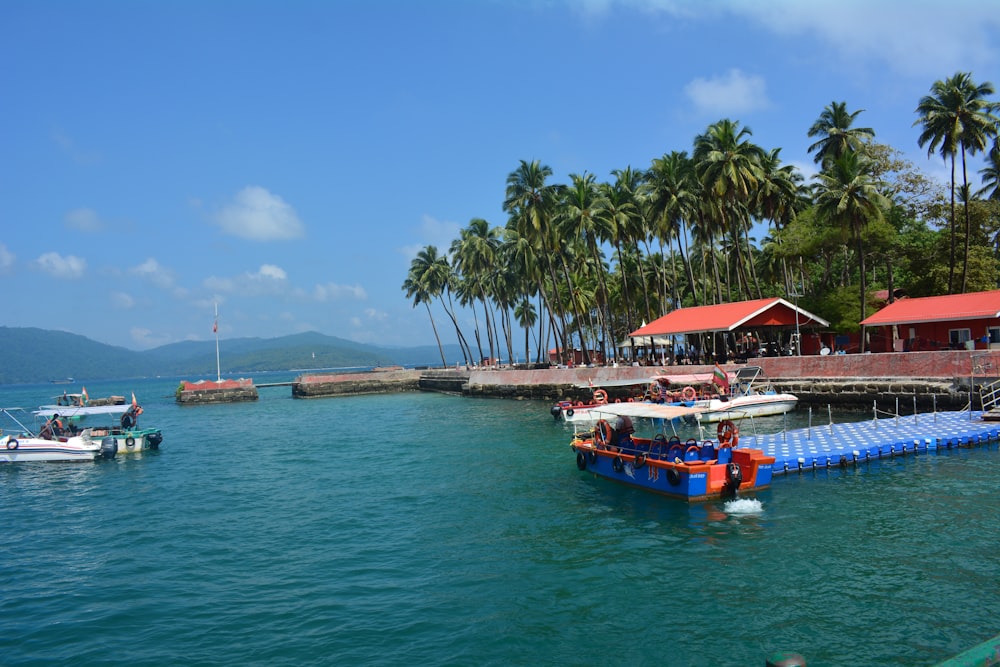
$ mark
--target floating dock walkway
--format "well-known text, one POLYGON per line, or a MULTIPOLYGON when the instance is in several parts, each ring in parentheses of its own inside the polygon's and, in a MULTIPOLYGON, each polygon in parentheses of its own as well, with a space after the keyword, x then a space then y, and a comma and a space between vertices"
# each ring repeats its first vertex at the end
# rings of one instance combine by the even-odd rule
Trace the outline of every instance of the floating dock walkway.
POLYGON ((923 413, 907 416, 895 416, 856 422, 832 424, 789 430, 773 434, 757 435, 741 432, 738 446, 760 449, 776 458, 772 472, 777 475, 793 472, 853 464, 874 459, 929 452, 960 447, 970 447, 1000 440, 1000 423, 984 421, 980 411, 923 413))

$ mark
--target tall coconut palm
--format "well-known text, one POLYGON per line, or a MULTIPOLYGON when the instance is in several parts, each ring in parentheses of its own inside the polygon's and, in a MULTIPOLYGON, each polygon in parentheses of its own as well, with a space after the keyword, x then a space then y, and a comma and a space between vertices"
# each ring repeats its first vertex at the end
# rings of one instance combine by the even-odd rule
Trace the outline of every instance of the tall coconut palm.
POLYGON ((824 167, 847 151, 860 151, 865 140, 874 138, 875 132, 869 127, 852 127, 855 120, 864 110, 859 110, 852 112, 847 111, 846 102, 833 102, 826 107, 808 131, 808 137, 822 137, 807 148, 810 153, 815 151, 814 161, 824 167))
MULTIPOLYGON (((985 149, 989 137, 995 137, 1000 119, 993 112, 995 105, 985 98, 995 92, 991 83, 975 84, 970 73, 959 72, 947 79, 935 82, 931 88, 931 93, 920 100, 916 110, 920 117, 913 125, 922 125, 922 131, 918 139, 918 146, 928 145, 928 156, 939 150, 943 159, 951 161, 951 176, 950 261, 948 285, 949 293, 954 293, 954 277, 956 236, 955 223, 956 216, 955 205, 956 188, 955 175, 957 154, 961 153, 962 161, 963 185, 967 185, 966 153, 972 154, 985 149)), ((967 282, 970 228, 969 212, 966 205, 965 212, 966 239, 963 262, 961 289, 964 293, 967 282)))
MULTIPOLYGON (((869 222, 881 219, 890 202, 880 193, 877 182, 871 177, 872 163, 859 154, 848 150, 829 164, 829 168, 818 175, 818 182, 814 189, 817 214, 820 218, 840 228, 845 237, 855 240, 859 271, 861 304, 860 320, 866 319, 866 300, 867 288, 865 263, 864 232, 869 222)), ((864 351, 864 335, 862 330, 861 350, 864 351)))
POLYGON ((977 196, 996 201, 1000 201, 1000 144, 995 143, 987 158, 987 165, 978 172, 982 176, 983 188, 976 192, 977 196))
POLYGON ((721 228, 731 235, 734 249, 737 254, 735 259, 738 280, 745 295, 750 293, 750 284, 741 247, 740 237, 749 221, 746 213, 747 207, 762 179, 761 164, 764 150, 747 139, 753 134, 749 127, 740 127, 738 122, 726 118, 709 127, 705 133, 696 137, 693 155, 696 173, 704 188, 704 193, 713 212, 718 218, 721 228))
MULTIPOLYGON (((494 333, 495 326, 490 311, 489 294, 495 291, 496 271, 496 254, 499 243, 499 229, 491 227, 485 219, 475 218, 470 221, 468 226, 460 231, 460 238, 453 241, 450 251, 457 270, 461 273, 467 289, 472 296, 472 308, 476 307, 473 301, 478 300, 483 304, 490 360, 495 358, 494 341, 496 337, 494 333)), ((477 330, 477 341, 480 338, 477 330)))
MULTIPOLYGON (((688 256, 689 250, 687 223, 694 218, 698 204, 698 183, 694 176, 693 165, 686 152, 675 151, 653 160, 646 173, 642 193, 648 208, 648 215, 659 238, 666 241, 672 255, 672 240, 678 238, 678 250, 690 297, 695 300, 695 281, 688 256)), ((678 282, 675 275, 674 284, 678 282)))
MULTIPOLYGON (((552 303, 561 325, 556 333, 559 346, 568 355, 566 315, 558 288, 553 255, 556 243, 553 221, 562 188, 558 185, 547 184, 546 180, 552 175, 552 169, 536 160, 529 162, 521 160, 517 169, 507 176, 503 209, 511 216, 514 226, 519 234, 538 246, 540 251, 538 258, 544 265, 549 274, 552 303)), ((545 290, 545 283, 539 279, 539 290, 545 290)))
POLYGON ((430 302, 441 294, 449 270, 446 258, 438 256, 436 246, 430 245, 419 251, 417 255, 411 262, 411 267, 402 287, 405 291, 407 298, 413 298, 413 306, 424 304, 428 314, 439 350, 443 366, 448 366, 430 306, 430 302))
MULTIPOLYGON (((605 229, 606 221, 604 214, 608 203, 599 190, 594 175, 586 172, 582 175, 570 174, 570 183, 564 191, 558 218, 558 229, 562 235, 582 239, 588 250, 599 288, 598 299, 600 303, 607 304, 608 289, 602 254, 599 245, 599 240, 608 235, 605 229)), ((610 320, 606 314, 602 313, 600 318, 602 325, 610 320)), ((604 339, 610 338, 610 331, 605 330, 604 339)))

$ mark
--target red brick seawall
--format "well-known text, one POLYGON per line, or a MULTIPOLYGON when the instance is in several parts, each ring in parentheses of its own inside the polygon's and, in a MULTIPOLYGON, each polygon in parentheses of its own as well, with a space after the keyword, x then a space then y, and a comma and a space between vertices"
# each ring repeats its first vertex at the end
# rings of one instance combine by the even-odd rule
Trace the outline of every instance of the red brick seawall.
MULTIPOLYGON (((753 359, 748 365, 760 365, 777 390, 795 393, 802 403, 870 405, 872 400, 891 405, 901 399, 908 404, 914 400, 922 406, 960 407, 969 401, 973 362, 979 367, 974 384, 978 385, 1000 376, 1000 351, 948 351, 768 358, 753 359)), ((624 381, 644 382, 659 374, 676 375, 711 372, 712 366, 700 366, 561 368, 534 370, 477 370, 470 373, 466 393, 472 396, 553 400, 587 400, 593 392, 587 385, 604 386, 610 397, 624 399, 634 393, 634 388, 613 386, 624 381)), ((728 371, 736 370, 741 364, 723 364, 728 371)))
MULTIPOLYGON (((944 379, 969 378, 973 373, 973 361, 982 368, 975 375, 1000 377, 1000 350, 987 351, 949 351, 786 357, 768 357, 749 360, 748 365, 762 367, 764 374, 773 379, 903 378, 944 379)), ((468 384, 481 386, 500 385, 518 385, 528 387, 536 385, 581 385, 590 382, 596 385, 608 382, 631 380, 638 381, 662 374, 676 375, 711 372, 713 367, 708 365, 680 365, 674 366, 633 367, 554 368, 539 370, 472 370, 468 384)), ((722 364, 728 370, 735 370, 743 364, 722 364)))

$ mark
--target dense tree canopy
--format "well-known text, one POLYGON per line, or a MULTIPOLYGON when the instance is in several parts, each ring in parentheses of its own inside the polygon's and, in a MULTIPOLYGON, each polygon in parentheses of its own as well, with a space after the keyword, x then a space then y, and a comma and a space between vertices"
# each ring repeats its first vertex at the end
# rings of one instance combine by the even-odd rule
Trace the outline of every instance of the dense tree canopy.
POLYGON ((780 161, 780 148, 765 148, 753 143, 751 129, 732 119, 721 119, 696 136, 689 150, 674 150, 652 159, 647 170, 627 166, 612 171, 603 183, 593 173, 571 174, 567 184, 553 183, 553 169, 537 160, 521 161, 507 178, 503 201, 506 222, 497 226, 473 217, 444 257, 432 245, 419 252, 402 287, 414 305, 429 305, 438 301, 450 319, 468 364, 498 358, 517 360, 515 326, 523 331, 525 361, 543 360, 550 345, 563 350, 601 351, 610 359, 630 331, 676 308, 772 296, 795 297, 801 305, 829 320, 835 332, 858 331, 875 290, 900 289, 912 296, 997 289, 1000 259, 1000 150, 997 146, 998 108, 991 83, 976 84, 969 73, 959 73, 936 83, 916 107, 917 144, 941 155, 952 167, 951 184, 940 185, 925 177, 895 149, 877 142, 875 129, 855 125, 863 110, 850 111, 846 102, 832 101, 806 130, 820 172, 808 183, 796 168, 780 161), (965 156, 981 152, 988 156, 978 191, 969 184, 965 156), (452 294, 473 313, 474 352, 452 301, 452 294), (956 201, 962 204, 965 225, 956 225, 956 201), (758 240, 750 234, 763 228, 767 236, 758 240), (954 172, 961 157, 961 184, 954 172))

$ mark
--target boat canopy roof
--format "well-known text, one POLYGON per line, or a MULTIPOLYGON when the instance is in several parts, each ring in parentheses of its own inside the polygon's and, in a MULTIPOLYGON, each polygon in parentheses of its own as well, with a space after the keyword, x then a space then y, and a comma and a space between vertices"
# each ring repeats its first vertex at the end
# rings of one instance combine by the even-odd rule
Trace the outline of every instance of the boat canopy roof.
POLYGON ((641 402, 604 404, 590 409, 590 413, 603 418, 625 416, 636 418, 663 419, 671 420, 676 418, 699 414, 706 411, 707 407, 688 407, 673 405, 641 402))
POLYGON ((103 415, 119 415, 123 414, 131 408, 131 404, 115 404, 117 405, 95 406, 82 406, 45 405, 34 411, 34 415, 50 418, 53 414, 58 414, 62 417, 70 418, 103 415))

